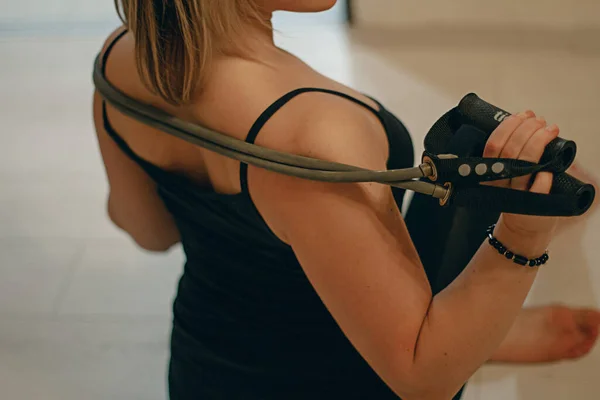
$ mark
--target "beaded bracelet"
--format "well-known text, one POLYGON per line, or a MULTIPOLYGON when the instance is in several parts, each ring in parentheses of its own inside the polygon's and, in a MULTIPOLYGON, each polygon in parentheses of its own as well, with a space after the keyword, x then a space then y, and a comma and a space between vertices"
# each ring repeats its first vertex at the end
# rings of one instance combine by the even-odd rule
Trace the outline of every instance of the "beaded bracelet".
POLYGON ((487 233, 489 240, 488 239, 489 244, 495 248, 499 253, 515 263, 520 265, 533 267, 540 266, 546 264, 549 259, 548 251, 546 250, 544 254, 537 258, 533 259, 529 259, 526 257, 512 253, 500 242, 493 236, 493 232, 496 226, 496 223, 488 228, 487 233))

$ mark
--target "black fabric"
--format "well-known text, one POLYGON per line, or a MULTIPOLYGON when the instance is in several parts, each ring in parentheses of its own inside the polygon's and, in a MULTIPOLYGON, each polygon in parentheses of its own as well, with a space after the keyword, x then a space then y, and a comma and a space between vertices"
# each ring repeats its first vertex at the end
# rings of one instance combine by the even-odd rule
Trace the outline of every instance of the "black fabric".
POLYGON ((537 164, 521 160, 501 158, 466 157, 456 158, 440 159, 436 155, 428 154, 435 162, 439 178, 438 180, 442 182, 451 182, 456 185, 466 186, 467 185, 472 186, 481 182, 525 176, 538 172, 544 169, 543 164, 537 164), (470 168, 470 174, 466 176, 461 176, 459 172, 459 167, 467 164, 470 168), (499 173, 493 172, 492 166, 497 163, 503 163, 503 170, 499 173), (482 164, 486 165, 486 172, 481 175, 475 172, 477 166, 482 164))
MULTIPOLYGON (((271 232, 255 207, 247 189, 246 168, 242 165, 239 172, 243 188, 240 194, 225 195, 201 188, 183 176, 160 169, 137 155, 110 125, 104 112, 107 131, 121 149, 147 172, 157 184, 158 192, 174 219, 180 232, 186 261, 173 306, 173 327, 171 337, 171 357, 169 367, 169 393, 171 400, 254 399, 356 399, 390 400, 398 398, 378 377, 347 339, 323 304, 305 275, 292 250, 271 232)), ((443 251, 453 217, 452 210, 441 208, 428 197, 417 196, 413 201, 407 216, 408 225, 431 282, 438 282, 443 251), (437 240, 432 243, 427 237, 430 232, 437 240)), ((278 100, 260 116, 248 134, 247 141, 254 141, 264 123, 291 99, 302 93, 318 91, 340 96, 363 105, 378 116, 388 136, 390 150, 388 169, 412 167, 414 162, 412 141, 404 125, 380 104, 375 109, 344 94, 316 88, 304 88, 292 92, 278 100)), ((403 205, 404 189, 392 188, 398 207, 403 205)), ((456 274, 466 263, 453 265, 449 275, 456 274)), ((484 227, 473 240, 480 243, 486 235, 484 227)), ((456 250, 468 261, 472 255, 456 250)))
POLYGON ((546 195, 502 188, 488 186, 457 188, 452 201, 456 206, 465 207, 475 212, 479 210, 500 210, 509 213, 556 216, 568 216, 581 215, 587 211, 594 200, 595 192, 592 185, 586 184, 567 174, 563 173, 554 176, 550 195, 546 195))

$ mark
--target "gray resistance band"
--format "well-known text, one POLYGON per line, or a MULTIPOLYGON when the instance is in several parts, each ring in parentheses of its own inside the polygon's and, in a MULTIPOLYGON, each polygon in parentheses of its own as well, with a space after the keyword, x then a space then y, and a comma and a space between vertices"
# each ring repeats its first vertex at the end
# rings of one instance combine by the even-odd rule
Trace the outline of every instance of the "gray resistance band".
POLYGON ((487 159, 463 153, 462 157, 452 154, 442 154, 448 148, 454 134, 466 125, 484 136, 489 135, 502 119, 510 114, 483 101, 473 94, 466 96, 458 107, 447 113, 433 126, 426 139, 426 150, 420 167, 383 171, 374 171, 344 164, 285 153, 248 143, 196 124, 179 119, 155 107, 140 102, 126 95, 111 84, 103 74, 100 54, 95 61, 93 79, 96 89, 104 99, 121 112, 141 122, 194 144, 236 160, 275 172, 304 179, 327 182, 372 182, 385 184, 429 195, 440 200, 441 205, 455 204, 459 206, 490 209, 525 214, 570 216, 583 214, 591 205, 595 193, 593 187, 578 181, 564 173, 575 157, 576 149, 575 143, 558 138, 548 146, 540 164, 510 159, 487 159), (532 174, 546 169, 558 174, 551 195, 544 195, 479 185, 480 182, 504 179, 532 174), (484 173, 466 175, 462 173, 467 169, 475 171, 486 169, 484 173), (441 180, 442 184, 426 182, 421 178, 427 178, 432 181, 441 180))

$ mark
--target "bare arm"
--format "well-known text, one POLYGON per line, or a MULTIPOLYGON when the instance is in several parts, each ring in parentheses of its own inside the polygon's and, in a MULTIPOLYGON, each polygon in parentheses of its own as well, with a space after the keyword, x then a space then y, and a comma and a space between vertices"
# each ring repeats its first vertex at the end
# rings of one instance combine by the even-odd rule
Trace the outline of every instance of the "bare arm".
MULTIPOLYGON (((519 311, 536 275, 535 270, 516 266, 488 246, 482 246, 461 276, 446 290, 434 297, 400 213, 394 201, 389 187, 376 184, 331 184, 305 181, 250 168, 249 182, 252 197, 269 225, 292 246, 309 279, 348 338, 381 378, 400 396, 407 399, 450 399, 481 365, 488 359, 504 338, 519 311)), ((277 144, 278 149, 378 170, 385 169, 386 154, 373 143, 373 126, 360 117, 329 109, 326 124, 316 121, 295 140, 287 144, 277 144)), ((537 235, 526 241, 520 234, 511 232, 501 222, 497 236, 509 246, 528 255, 543 252, 550 237, 537 235)))
MULTIPOLYGON (((110 188, 110 192, 107 205, 109 218, 120 228, 129 234, 140 247, 152 251, 165 251, 179 241, 179 233, 172 218, 157 193, 155 184, 149 176, 117 146, 104 129, 102 118, 102 100, 97 92, 93 98, 93 108, 94 120, 99 146, 105 167, 110 188)), ((121 31, 117 30, 107 39, 107 44, 121 31)), ((103 51, 108 47, 105 45, 103 51)))
POLYGON ((157 193, 155 184, 149 176, 133 161, 127 157, 108 135, 101 124, 101 100, 98 94, 94 94, 94 112, 98 141, 109 183, 110 191, 107 204, 108 214, 113 223, 121 229, 128 233, 139 246, 150 251, 165 251, 179 241, 179 233, 171 216, 157 193))

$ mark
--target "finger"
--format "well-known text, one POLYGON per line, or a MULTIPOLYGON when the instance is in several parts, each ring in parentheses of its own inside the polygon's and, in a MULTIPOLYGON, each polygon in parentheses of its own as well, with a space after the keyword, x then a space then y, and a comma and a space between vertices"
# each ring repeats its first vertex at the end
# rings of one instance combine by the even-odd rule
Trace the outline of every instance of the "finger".
POLYGON ((502 150, 515 130, 526 120, 535 115, 532 111, 527 111, 527 112, 516 114, 504 120, 494 131, 489 137, 484 150, 483 157, 490 158, 498 158, 502 150))
MULTIPOLYGON (((521 151, 517 157, 520 160, 528 161, 534 163, 538 163, 540 160, 548 144, 559 135, 559 128, 554 124, 549 127, 540 128, 530 137, 526 144, 522 147, 521 151)), ((520 177, 511 179, 511 187, 520 190, 527 190, 531 180, 531 175, 520 177)))
MULTIPOLYGON (((528 111, 516 114, 504 120, 494 131, 490 136, 487 142, 484 150, 483 157, 488 158, 499 158, 504 147, 516 130, 527 120, 534 117, 535 113, 529 109, 528 111)), ((510 178, 501 180, 490 182, 488 184, 499 187, 510 187, 510 178)))
MULTIPOLYGON (((500 158, 518 159, 524 147, 529 140, 538 130, 546 127, 546 121, 542 118, 529 118, 520 125, 511 136, 505 145, 500 155, 500 158)), ((509 180, 509 186, 513 188, 523 190, 527 189, 528 183, 531 178, 526 176, 517 180, 517 184, 513 183, 514 178, 509 180)))
POLYGON ((500 154, 500 158, 506 158, 517 159, 521 153, 526 144, 533 135, 539 130, 546 127, 546 121, 542 118, 529 118, 522 123, 513 133, 503 148, 500 154))
POLYGON ((530 191, 534 193, 549 194, 551 190, 552 186, 553 178, 553 174, 549 172, 539 172, 536 176, 531 188, 530 191))

